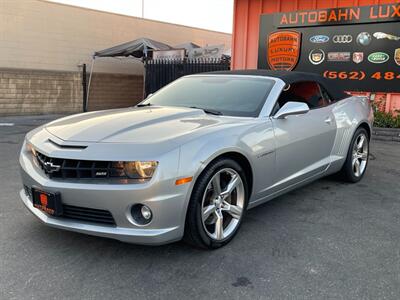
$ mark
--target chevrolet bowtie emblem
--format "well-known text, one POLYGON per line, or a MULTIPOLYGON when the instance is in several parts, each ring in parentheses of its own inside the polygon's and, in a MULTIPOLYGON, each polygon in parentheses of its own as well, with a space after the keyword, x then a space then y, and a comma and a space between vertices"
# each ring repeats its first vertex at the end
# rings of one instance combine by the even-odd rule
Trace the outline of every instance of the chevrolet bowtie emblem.
POLYGON ((59 171, 61 167, 60 165, 55 165, 51 162, 47 162, 43 163, 43 166, 47 173, 53 173, 59 171))

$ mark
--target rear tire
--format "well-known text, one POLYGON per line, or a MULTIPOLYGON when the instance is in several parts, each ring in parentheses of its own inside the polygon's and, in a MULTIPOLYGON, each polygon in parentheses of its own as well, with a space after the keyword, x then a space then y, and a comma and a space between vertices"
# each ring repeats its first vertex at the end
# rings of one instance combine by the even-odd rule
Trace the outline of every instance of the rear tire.
POLYGON ((342 179, 348 182, 355 183, 362 179, 366 171, 369 159, 369 137, 367 131, 363 128, 358 128, 355 133, 351 141, 346 160, 340 172, 342 179))
POLYGON ((245 173, 241 166, 234 160, 227 158, 221 158, 211 163, 203 172, 199 177, 195 184, 188 207, 185 225, 184 241, 193 246, 208 249, 215 249, 223 246, 230 242, 236 234, 240 227, 248 202, 248 188, 245 173))

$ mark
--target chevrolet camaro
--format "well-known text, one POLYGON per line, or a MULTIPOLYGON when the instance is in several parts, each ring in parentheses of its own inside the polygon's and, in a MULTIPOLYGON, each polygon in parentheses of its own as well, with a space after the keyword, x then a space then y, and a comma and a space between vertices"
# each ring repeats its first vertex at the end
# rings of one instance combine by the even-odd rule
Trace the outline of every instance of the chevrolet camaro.
POLYGON ((140 244, 163 244, 183 239, 192 245, 210 249, 221 247, 231 241, 238 231, 247 210, 326 175, 337 173, 345 180, 354 183, 362 179, 367 169, 373 111, 367 98, 350 96, 320 76, 306 73, 257 70, 206 73, 182 77, 163 88, 134 107, 72 115, 46 124, 27 133, 20 155, 20 163, 23 186, 20 196, 25 206, 42 222, 53 227, 140 244))

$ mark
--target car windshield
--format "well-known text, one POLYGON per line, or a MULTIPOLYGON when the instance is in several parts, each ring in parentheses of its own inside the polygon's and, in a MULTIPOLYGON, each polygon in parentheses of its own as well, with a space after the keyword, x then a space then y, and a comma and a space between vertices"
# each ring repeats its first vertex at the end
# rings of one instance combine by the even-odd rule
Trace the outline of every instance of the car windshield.
POLYGON ((209 113, 244 117, 257 117, 263 107, 266 98, 270 92, 274 84, 273 80, 265 78, 252 78, 219 75, 215 76, 197 76, 187 77, 179 79, 165 87, 140 104, 143 105, 173 106, 199 108, 204 110, 209 113))

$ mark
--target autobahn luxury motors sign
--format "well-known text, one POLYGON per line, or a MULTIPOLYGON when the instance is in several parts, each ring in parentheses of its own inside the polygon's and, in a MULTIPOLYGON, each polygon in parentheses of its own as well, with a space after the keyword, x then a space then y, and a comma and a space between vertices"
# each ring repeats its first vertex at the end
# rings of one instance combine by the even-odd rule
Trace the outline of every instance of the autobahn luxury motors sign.
POLYGON ((354 91, 389 92, 400 92, 400 3, 378 5, 292 12, 276 14, 266 14, 261 16, 260 27, 258 62, 258 68, 278 70, 294 70, 318 73, 331 80, 337 81, 345 90, 354 91))

